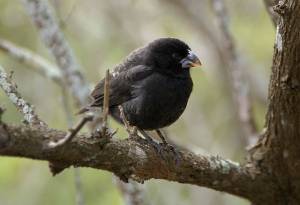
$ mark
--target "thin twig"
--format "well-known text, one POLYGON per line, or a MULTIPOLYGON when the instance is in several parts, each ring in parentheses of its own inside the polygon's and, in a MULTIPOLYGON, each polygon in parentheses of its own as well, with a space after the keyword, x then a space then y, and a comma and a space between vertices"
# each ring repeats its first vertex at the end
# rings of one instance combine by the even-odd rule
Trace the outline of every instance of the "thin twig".
POLYGON ((127 119, 125 115, 124 110, 121 104, 120 106, 119 104, 118 109, 119 107, 120 116, 123 122, 124 126, 126 130, 129 135, 129 137, 132 137, 137 136, 137 132, 138 130, 136 126, 131 126, 127 119))
POLYGON ((74 168, 74 176, 76 192, 76 204, 79 205, 83 205, 86 203, 84 202, 83 187, 80 173, 80 169, 78 168, 74 168))
POLYGON ((231 89, 233 98, 237 106, 237 112, 238 118, 241 124, 244 136, 250 145, 257 141, 258 132, 252 114, 252 106, 250 101, 248 88, 246 84, 246 80, 243 75, 244 74, 237 54, 236 49, 233 38, 229 30, 228 21, 228 16, 224 1, 225 0, 212 0, 213 9, 216 15, 216 19, 220 30, 223 44, 226 51, 227 57, 227 67, 228 67, 231 79, 231 89))
POLYGON ((3 39, 0 39, 0 50, 4 51, 6 53, 14 59, 26 65, 47 78, 50 79, 54 80, 56 83, 61 84, 62 82, 62 76, 60 71, 57 67, 53 65, 44 58, 33 52, 27 49, 18 46, 14 44, 13 43, 3 39))
POLYGON ((104 91, 103 108, 103 127, 106 128, 107 126, 107 119, 109 112, 109 98, 110 92, 109 94, 110 82, 110 75, 109 70, 106 70, 106 73, 104 87, 104 91))
POLYGON ((46 123, 41 120, 35 112, 34 109, 31 104, 30 104, 23 99, 21 95, 17 90, 16 86, 12 81, 8 74, 5 72, 4 68, 0 66, 0 86, 4 91, 12 103, 17 107, 18 111, 22 113, 24 117, 24 120, 30 124, 38 126, 46 126, 46 123))
POLYGON ((129 179, 129 183, 126 183, 116 178, 117 187, 118 187, 120 191, 124 198, 124 201, 126 205, 145 205, 144 196, 144 187, 140 184, 134 181, 130 180, 129 179))
POLYGON ((73 139, 76 135, 82 128, 86 123, 93 120, 94 116, 91 114, 87 114, 86 116, 82 118, 80 122, 72 129, 71 128, 67 135, 63 138, 57 141, 56 142, 52 141, 48 143, 48 148, 54 148, 60 146, 73 139))
POLYGON ((119 105, 118 107, 120 112, 120 116, 122 120, 126 130, 130 136, 131 135, 132 135, 131 127, 127 119, 126 118, 123 107, 121 106, 123 105, 119 105))
MULTIPOLYGON (((74 167, 74 176, 76 195, 76 204, 79 205, 84 205, 84 197, 82 188, 82 184, 80 175, 80 171, 79 168, 74 167)), ((68 100, 68 96, 65 87, 62 87, 62 102, 65 113, 66 119, 68 126, 68 127, 70 130, 73 125, 73 117, 71 113, 70 105, 68 100)), ((55 163, 52 163, 52 166, 55 166, 55 163)))
MULTIPOLYGON (((79 205, 84 205, 84 197, 82 188, 82 184, 80 175, 80 171, 79 168, 74 167, 74 176, 76 195, 76 204, 79 205)), ((68 126, 68 127, 70 130, 73 125, 73 116, 72 116, 69 104, 68 97, 65 87, 62 87, 62 102, 65 113, 66 119, 68 126)), ((55 163, 52 163, 52 166, 55 166, 55 163)))

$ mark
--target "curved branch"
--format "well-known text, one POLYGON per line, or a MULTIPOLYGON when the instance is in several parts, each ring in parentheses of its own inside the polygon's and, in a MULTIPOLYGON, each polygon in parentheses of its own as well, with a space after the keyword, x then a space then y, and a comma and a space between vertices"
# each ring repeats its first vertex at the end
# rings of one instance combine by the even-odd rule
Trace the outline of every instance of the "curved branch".
POLYGON ((229 193, 250 199, 258 196, 258 193, 263 193, 267 186, 266 180, 264 175, 257 176, 254 180, 248 171, 247 168, 229 160, 223 159, 221 157, 198 155, 188 151, 179 151, 180 160, 180 164, 176 165, 171 152, 166 154, 166 159, 161 159, 154 148, 150 146, 142 140, 127 139, 123 140, 112 140, 107 136, 94 136, 80 135, 68 143, 54 149, 45 149, 45 146, 50 140, 62 138, 67 134, 65 132, 46 128, 31 128, 24 126, 2 126, 0 128, 0 155, 7 156, 12 156, 51 161, 58 163, 65 167, 72 166, 88 167, 106 170, 112 172, 125 181, 129 179, 133 179, 140 182, 153 178, 174 181, 202 186, 229 193))

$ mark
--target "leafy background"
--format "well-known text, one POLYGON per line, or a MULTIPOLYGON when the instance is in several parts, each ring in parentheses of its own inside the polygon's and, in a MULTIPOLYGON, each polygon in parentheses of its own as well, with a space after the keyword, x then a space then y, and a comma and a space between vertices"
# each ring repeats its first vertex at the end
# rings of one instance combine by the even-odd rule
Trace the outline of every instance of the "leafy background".
MULTIPOLYGON (((176 37, 185 40, 198 55, 204 64, 203 68, 191 70, 195 86, 187 108, 181 119, 168 129, 169 134, 175 142, 196 152, 207 152, 237 160, 245 159, 245 153, 240 134, 236 131, 237 126, 234 113, 234 107, 231 103, 229 93, 225 86, 224 71, 216 53, 215 46, 223 42, 211 42, 204 31, 203 23, 218 36, 218 29, 216 25, 210 2, 205 0, 190 0, 186 1, 156 0, 149 1, 141 0, 113 0, 109 1, 101 0, 52 0, 51 2, 56 12, 62 28, 76 55, 82 67, 83 72, 87 77, 92 86, 102 77, 107 68, 111 68, 125 57, 131 50, 159 37, 176 37)), ((257 95, 255 91, 262 90, 265 98, 270 70, 275 32, 272 24, 261 1, 242 1, 226 0, 230 16, 230 29, 234 37, 239 56, 254 81, 250 83, 251 99, 254 105, 255 120, 259 128, 263 127, 266 104, 257 95)), ((69 169, 55 177, 51 176, 46 162, 35 161, 24 159, 0 157, 0 205, 75 204, 74 169, 69 169)), ((18 89, 28 101, 34 104, 39 115, 53 128, 66 129, 67 125, 61 101, 61 90, 57 85, 33 72, 20 63, 14 61, 4 53, 0 51, 0 62, 3 67, 14 72, 14 78, 18 85, 18 89)), ((205 204, 218 205, 250 204, 245 200, 204 188, 159 180, 145 181, 146 199, 150 204, 178 205, 187 204, 205 204)), ((51 57, 41 41, 37 32, 23 8, 21 1, 0 0, 0 38, 6 39, 36 52, 53 62, 51 57)), ((86 204, 91 205, 120 205, 124 203, 111 174, 104 171, 82 168, 81 173, 86 204)), ((23 119, 1 91, 0 93, 0 104, 7 108, 4 117, 4 121, 17 124, 23 119)), ((126 136, 124 129, 119 129, 117 136, 126 136)), ((115 123, 111 121, 111 127, 118 127, 115 123)))

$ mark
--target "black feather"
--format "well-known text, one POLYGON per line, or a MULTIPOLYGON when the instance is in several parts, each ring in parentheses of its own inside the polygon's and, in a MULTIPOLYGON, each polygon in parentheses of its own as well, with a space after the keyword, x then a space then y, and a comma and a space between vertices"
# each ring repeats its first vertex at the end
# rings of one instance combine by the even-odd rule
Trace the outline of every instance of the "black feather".
MULTIPOLYGON (((136 126, 140 129, 150 130, 162 128, 171 124, 178 119, 185 109, 193 86, 190 74, 190 69, 182 67, 180 60, 186 57, 190 53, 190 48, 183 42, 177 39, 171 38, 162 38, 152 42, 146 46, 134 51, 120 64, 116 66, 111 74, 109 91, 110 95, 109 106, 110 114, 117 120, 121 122, 118 106, 122 105, 126 118, 132 126, 136 126)), ((89 107, 102 107, 103 103, 104 87, 104 78, 96 86, 91 94, 94 100, 92 104, 86 108, 81 109, 83 112, 89 110, 89 107)))

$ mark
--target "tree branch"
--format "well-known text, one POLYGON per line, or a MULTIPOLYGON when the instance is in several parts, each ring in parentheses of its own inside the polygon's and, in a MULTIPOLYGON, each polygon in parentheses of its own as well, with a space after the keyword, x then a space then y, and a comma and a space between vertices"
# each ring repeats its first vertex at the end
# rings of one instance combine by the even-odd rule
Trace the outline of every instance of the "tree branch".
POLYGON ((79 71, 79 65, 76 60, 72 51, 59 28, 58 24, 54 16, 54 12, 50 7, 48 1, 44 0, 43 1, 37 0, 22 0, 27 11, 36 27, 37 28, 44 43, 48 48, 54 57, 59 68, 60 68, 65 81, 66 81, 67 87, 75 98, 80 106, 83 106, 87 104, 89 92, 89 87, 84 77, 79 71))
POLYGON ((2 39, 0 39, 0 50, 4 51, 6 53, 14 59, 26 65, 47 78, 55 81, 56 83, 61 84, 62 82, 62 76, 60 70, 49 62, 44 58, 38 55, 27 49, 18 46, 6 40, 2 39))
MULTIPOLYGON (((24 4, 34 23, 39 31, 42 38, 46 46, 48 47, 55 59, 57 64, 62 71, 63 76, 66 81, 66 86, 70 91, 80 107, 86 106, 89 98, 89 87, 80 71, 79 70, 79 66, 75 58, 71 49, 68 44, 65 40, 62 33, 59 28, 58 24, 55 19, 53 12, 50 8, 49 4, 46 0, 42 1, 38 0, 22 0, 24 4)), ((95 124, 99 121, 99 117, 90 127, 92 129, 98 126, 95 124)))
MULTIPOLYGON (((106 170, 112 172, 118 176, 124 181, 131 179, 141 182, 153 178, 174 181, 208 187, 220 191, 224 191, 236 195, 250 199, 257 196, 258 193, 267 190, 268 181, 265 175, 260 175, 253 179, 246 168, 232 161, 213 156, 197 155, 188 151, 179 151, 180 163, 178 167, 172 158, 173 154, 166 155, 168 160, 161 159, 154 148, 150 146, 144 141, 136 141, 132 139, 118 140, 111 140, 106 136, 91 137, 87 135, 79 135, 71 141, 54 149, 45 149, 45 146, 50 140, 63 138, 66 134, 65 132, 46 128, 38 129, 34 129, 23 126, 0 126, 0 148, 0 155, 5 156, 12 156, 51 161, 59 163, 65 166, 88 167, 106 170), (265 183, 263 187, 261 183, 265 183)), ((263 197, 268 196, 267 192, 263 197)))
POLYGON ((252 151, 252 158, 257 161, 257 167, 272 176, 275 180, 280 190, 280 194, 274 195, 272 204, 299 204, 300 200, 300 162, 300 154, 299 150, 300 144, 300 90, 300 33, 300 2, 297 0, 285 0, 278 3, 275 10, 280 16, 280 20, 277 27, 272 69, 272 73, 269 88, 269 104, 266 119, 265 131, 262 138, 256 147, 252 151))
POLYGON ((83 192, 83 186, 81 178, 81 176, 79 168, 74 168, 74 177, 76 193, 76 204, 79 205, 83 205, 85 204, 85 200, 83 192))
POLYGON ((226 61, 231 80, 230 83, 232 96, 237 107, 237 117, 241 125, 244 136, 250 145, 255 144, 258 138, 258 131, 253 118, 252 113, 252 106, 251 101, 249 97, 249 91, 247 85, 247 81, 244 76, 244 72, 237 53, 236 48, 233 37, 230 32, 228 27, 228 17, 227 10, 225 6, 224 0, 212 0, 212 3, 218 25, 219 26, 224 49, 227 52, 224 52, 226 56, 226 61))
POLYGON ((30 124, 35 125, 41 126, 45 126, 46 125, 38 116, 35 112, 33 108, 29 103, 24 100, 18 92, 15 84, 13 84, 10 78, 2 67, 0 65, 0 86, 6 94, 10 100, 24 116, 24 120, 30 124))
POLYGON ((125 183, 122 181, 116 178, 116 180, 117 186, 124 198, 124 201, 126 205, 146 205, 144 198, 144 186, 143 186, 140 184, 131 180, 129 182, 131 183, 125 183))

